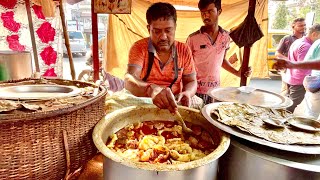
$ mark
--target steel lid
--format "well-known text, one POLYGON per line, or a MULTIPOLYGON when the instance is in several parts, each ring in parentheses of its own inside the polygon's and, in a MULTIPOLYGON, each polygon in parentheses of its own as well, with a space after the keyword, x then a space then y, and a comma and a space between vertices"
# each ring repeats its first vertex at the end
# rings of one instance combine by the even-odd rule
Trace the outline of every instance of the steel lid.
POLYGON ((3 87, 0 88, 0 99, 17 100, 40 100, 51 99, 69 97, 75 96, 81 93, 80 89, 74 86, 56 85, 40 84, 36 84, 38 85, 22 85, 3 87))
POLYGON ((223 102, 230 102, 243 103, 264 107, 281 108, 285 108, 290 106, 293 104, 292 100, 288 98, 278 94, 268 91, 259 89, 255 89, 254 91, 247 93, 249 92, 244 92, 240 90, 239 91, 239 87, 223 87, 219 88, 216 88, 208 91, 208 95, 217 100, 223 102))

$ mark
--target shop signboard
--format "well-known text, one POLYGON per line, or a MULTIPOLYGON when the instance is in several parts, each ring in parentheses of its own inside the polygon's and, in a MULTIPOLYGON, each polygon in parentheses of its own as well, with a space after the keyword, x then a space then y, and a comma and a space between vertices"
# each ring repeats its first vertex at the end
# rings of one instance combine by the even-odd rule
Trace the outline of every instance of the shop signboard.
POLYGON ((130 14, 131 12, 131 10, 132 0, 97 0, 95 1, 94 2, 94 12, 97 13, 115 14, 130 14))

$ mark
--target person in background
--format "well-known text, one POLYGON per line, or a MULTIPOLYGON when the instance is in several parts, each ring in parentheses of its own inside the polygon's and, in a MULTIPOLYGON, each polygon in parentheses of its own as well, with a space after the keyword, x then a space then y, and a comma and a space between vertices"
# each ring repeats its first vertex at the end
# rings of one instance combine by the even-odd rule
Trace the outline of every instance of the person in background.
POLYGON ((147 26, 150 36, 134 43, 129 52, 129 56, 127 72, 125 76, 125 88, 130 91, 133 95, 140 97, 151 97, 154 104, 162 109, 167 109, 173 113, 177 111, 177 102, 179 102, 185 106, 190 106, 191 102, 191 98, 195 95, 197 85, 195 68, 191 53, 188 47, 183 43, 175 41, 176 22, 177 18, 176 11, 172 4, 159 2, 151 5, 146 12, 147 26))
POLYGON ((305 60, 301 62, 294 62, 288 61, 281 59, 276 59, 275 68, 278 69, 288 68, 293 69, 312 69, 311 76, 306 76, 303 82, 304 88, 306 89, 306 93, 304 98, 302 102, 298 105, 294 112, 295 115, 308 117, 311 116, 315 118, 320 117, 320 39, 317 39, 312 45, 305 56, 305 60))
POLYGON ((284 36, 280 41, 275 53, 275 57, 278 58, 287 58, 288 56, 288 52, 291 45, 295 40, 302 38, 305 34, 306 25, 305 20, 304 18, 297 18, 292 22, 292 26, 293 34, 291 35, 284 36))
MULTIPOLYGON (((192 52, 192 55, 194 59, 196 68, 198 85, 196 95, 203 99, 204 103, 207 104, 213 102, 213 100, 207 93, 209 89, 215 88, 220 86, 220 73, 221 67, 233 74, 241 78, 241 68, 237 70, 233 68, 229 61, 225 59, 227 50, 229 49, 230 37, 228 32, 220 27, 218 24, 219 15, 220 15, 222 11, 221 6, 221 0, 200 0, 198 4, 198 8, 200 9, 201 15, 204 25, 197 31, 189 35, 186 42, 192 52)), ((251 73, 251 68, 249 67, 248 71, 244 73, 248 77, 251 73)))
MULTIPOLYGON (((287 108, 288 111, 293 112, 297 105, 300 104, 304 97, 306 91, 303 85, 303 81, 306 76, 311 74, 311 70, 307 69, 306 70, 302 69, 287 69, 286 73, 283 75, 282 79, 287 85, 287 90, 286 95, 293 101, 293 105, 287 108)), ((288 56, 288 60, 292 62, 299 62, 304 60, 307 53, 312 44, 318 39, 320 39, 320 24, 316 24, 309 28, 307 35, 295 41, 291 46, 289 50, 288 56)))
MULTIPOLYGON (((296 18, 298 19, 294 19, 291 26, 293 31, 293 34, 291 35, 284 36, 280 41, 275 53, 275 57, 278 58, 288 58, 288 52, 291 45, 294 41, 298 39, 303 37, 305 34, 306 25, 305 20, 304 18, 296 18)), ((285 95, 287 91, 287 85, 286 83, 282 81, 281 92, 281 94, 285 95)), ((284 74, 285 70, 283 70, 281 74, 282 75, 284 74)))
MULTIPOLYGON (((99 66, 105 67, 106 61, 105 63, 106 51, 106 37, 103 37, 99 39, 98 44, 98 48, 99 60, 99 64, 100 62, 99 66)), ((89 57, 87 57, 87 61, 86 64, 90 66, 91 66, 93 62, 92 53, 93 46, 91 44, 90 48, 91 52, 87 53, 89 54, 89 57)))
MULTIPOLYGON (((124 80, 112 75, 108 72, 106 71, 107 69, 108 62, 106 61, 107 53, 106 48, 107 50, 107 39, 108 38, 104 37, 100 39, 99 39, 98 43, 99 61, 99 67, 102 68, 103 78, 104 76, 103 83, 108 89, 110 93, 119 91, 123 89, 124 87, 124 80)), ((93 61, 92 54, 92 47, 94 46, 91 46, 90 58, 89 56, 86 63, 86 64, 92 66, 93 61)))

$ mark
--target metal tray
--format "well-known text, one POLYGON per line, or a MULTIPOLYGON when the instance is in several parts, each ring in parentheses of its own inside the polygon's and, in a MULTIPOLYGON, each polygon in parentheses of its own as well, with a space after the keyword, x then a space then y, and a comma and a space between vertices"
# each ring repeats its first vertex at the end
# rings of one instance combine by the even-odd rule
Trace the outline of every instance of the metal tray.
POLYGON ((216 88, 209 91, 208 90, 208 95, 217 100, 223 102, 232 102, 243 103, 264 107, 281 108, 285 108, 290 106, 293 104, 292 100, 288 98, 278 94, 271 92, 259 89, 256 89, 250 93, 241 92, 238 87, 223 87, 221 88, 216 88))
POLYGON ((17 100, 41 100, 59 98, 69 97, 78 95, 81 91, 80 89, 74 86, 54 85, 40 84, 36 84, 38 85, 24 85, 14 86, 4 87, 0 88, 0 99, 17 100))
POLYGON ((278 149, 292 152, 296 152, 304 154, 320 154, 320 145, 292 145, 280 144, 268 141, 240 130, 240 129, 233 127, 231 127, 219 122, 216 120, 212 119, 211 114, 212 110, 217 107, 221 104, 231 104, 231 102, 218 102, 220 103, 215 103, 209 104, 203 107, 201 111, 204 117, 211 123, 218 128, 230 134, 249 141, 263 145, 278 149))

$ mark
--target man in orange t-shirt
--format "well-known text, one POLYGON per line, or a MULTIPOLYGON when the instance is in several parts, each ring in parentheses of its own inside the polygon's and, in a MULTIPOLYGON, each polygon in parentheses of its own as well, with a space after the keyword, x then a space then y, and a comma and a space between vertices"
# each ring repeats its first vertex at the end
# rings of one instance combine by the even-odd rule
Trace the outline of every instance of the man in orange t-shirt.
POLYGON ((179 102, 185 106, 191 106, 191 99, 195 94, 197 86, 196 76, 194 64, 191 52, 188 47, 184 44, 175 40, 176 21, 177 17, 175 8, 171 4, 158 2, 150 6, 147 11, 147 26, 150 36, 151 37, 142 39, 134 43, 130 50, 127 73, 125 77, 125 88, 135 95, 141 97, 151 97, 155 105, 163 109, 169 109, 170 112, 175 112, 177 109, 177 102, 179 102))

